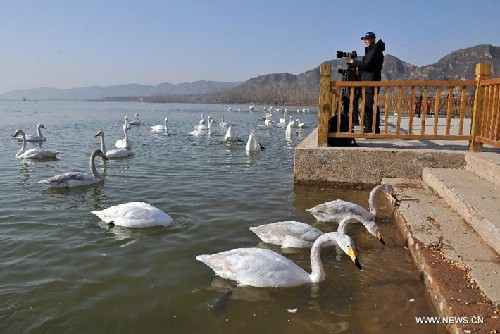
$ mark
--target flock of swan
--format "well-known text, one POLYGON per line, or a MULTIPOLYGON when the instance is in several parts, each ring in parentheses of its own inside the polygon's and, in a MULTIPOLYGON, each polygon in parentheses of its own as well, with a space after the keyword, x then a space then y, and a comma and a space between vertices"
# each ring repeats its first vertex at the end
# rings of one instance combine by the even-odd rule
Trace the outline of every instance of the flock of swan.
MULTIPOLYGON (((326 278, 320 255, 321 247, 337 246, 350 258, 357 268, 362 269, 356 254, 353 240, 346 232, 347 225, 354 223, 361 223, 367 231, 385 245, 375 220, 378 214, 375 198, 380 191, 385 191, 390 195, 392 205, 399 205, 390 184, 382 184, 375 187, 369 194, 369 211, 359 205, 339 199, 321 204, 307 210, 320 222, 331 222, 338 223, 337 231, 325 233, 305 223, 294 221, 284 221, 249 227, 263 242, 283 247, 310 248, 311 274, 284 256, 272 250, 255 247, 234 249, 214 254, 204 254, 196 256, 196 260, 201 261, 213 270, 220 277, 235 281, 240 285, 259 287, 291 287, 309 283, 318 283, 326 278)), ((68 188, 96 184, 104 181, 104 177, 97 171, 94 158, 99 157, 105 160, 125 157, 132 154, 131 147, 127 132, 131 125, 141 125, 136 113, 136 119, 128 124, 127 116, 123 125, 124 137, 115 143, 115 149, 107 151, 102 130, 97 132, 95 137, 100 137, 100 148, 92 151, 89 163, 91 173, 79 172, 68 172, 45 179, 38 182, 56 188, 68 188)), ((109 207, 103 210, 90 212, 112 227, 118 225, 131 228, 141 228, 153 226, 168 226, 173 222, 173 218, 161 210, 147 203, 141 202, 130 202, 109 207)), ((42 124, 38 124, 36 136, 28 136, 21 130, 15 130, 14 137, 22 141, 22 148, 15 156, 19 159, 56 159, 59 152, 40 148, 26 150, 27 142, 43 142, 47 139, 41 134, 42 124)), ((264 148, 256 140, 254 130, 251 130, 246 146, 246 151, 257 151, 264 148)), ((203 113, 194 131, 208 131, 214 122, 210 115, 205 122, 203 113)), ((221 123, 228 127, 223 140, 229 142, 239 140, 234 131, 233 125, 225 123, 223 117, 221 123)), ((166 131, 168 119, 164 118, 164 124, 151 126, 151 132, 166 131)), ((298 122, 290 118, 287 128, 298 122)), ((271 126, 273 122, 267 122, 267 126, 271 126)), ((265 122, 271 120, 266 116, 265 122)))

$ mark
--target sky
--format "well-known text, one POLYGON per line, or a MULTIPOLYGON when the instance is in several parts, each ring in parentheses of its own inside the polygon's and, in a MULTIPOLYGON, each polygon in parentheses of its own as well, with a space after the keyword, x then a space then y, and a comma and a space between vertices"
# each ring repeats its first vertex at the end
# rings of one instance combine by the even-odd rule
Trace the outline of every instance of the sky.
POLYGON ((453 51, 481 44, 500 46, 500 0, 442 0, 398 1, 276 0, 162 0, 0 0, 0 92, 41 87, 66 88, 128 84, 156 85, 163 82, 177 83, 201 80, 228 81, 245 81, 256 76, 273 73, 285 73, 300 74, 336 57, 336 50, 364 52, 361 36, 371 30, 386 43, 386 53, 417 66, 432 64, 453 51))

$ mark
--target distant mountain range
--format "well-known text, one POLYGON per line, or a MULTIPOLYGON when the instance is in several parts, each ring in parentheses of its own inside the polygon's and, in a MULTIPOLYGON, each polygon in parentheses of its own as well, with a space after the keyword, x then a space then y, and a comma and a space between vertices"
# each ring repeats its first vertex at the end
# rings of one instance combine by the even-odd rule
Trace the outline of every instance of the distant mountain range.
POLYGON ((95 86, 67 89, 45 88, 46 87, 24 90, 16 90, 0 94, 0 100, 20 100, 24 99, 31 100, 97 100, 106 99, 110 100, 117 99, 123 99, 147 97, 154 95, 175 95, 206 94, 228 89, 235 87, 242 82, 221 82, 200 80, 195 82, 187 82, 176 84, 165 82, 155 86, 151 85, 130 84, 107 86, 95 86))
MULTIPOLYGON (((243 82, 226 82, 204 81, 177 84, 163 83, 156 86, 133 84, 101 87, 97 86, 67 89, 41 88, 8 92, 0 95, 0 99, 5 100, 35 99, 40 100, 139 100, 154 102, 227 103, 248 103, 282 105, 307 105, 316 104, 319 91, 319 64, 315 68, 297 75, 286 73, 276 73, 258 76, 243 82)), ((500 47, 482 44, 452 52, 434 64, 419 67, 403 61, 389 54, 385 55, 382 77, 383 80, 449 80, 474 79, 476 64, 482 62, 493 63, 493 77, 500 76, 500 47)), ((337 69, 345 68, 345 59, 335 59, 326 61, 332 64, 332 78, 338 80, 342 79, 337 69)))

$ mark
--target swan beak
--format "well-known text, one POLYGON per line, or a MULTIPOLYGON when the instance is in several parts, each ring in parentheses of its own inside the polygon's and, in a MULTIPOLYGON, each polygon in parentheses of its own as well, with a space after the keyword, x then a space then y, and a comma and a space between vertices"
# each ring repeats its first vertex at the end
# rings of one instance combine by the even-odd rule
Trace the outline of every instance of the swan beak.
POLYGON ((380 231, 377 230, 376 235, 376 236, 383 245, 385 245, 385 241, 382 239, 380 231))
POLYGON ((358 260, 355 253, 354 249, 350 248, 348 251, 347 255, 349 256, 354 263, 357 268, 361 270, 362 269, 361 265, 358 260))

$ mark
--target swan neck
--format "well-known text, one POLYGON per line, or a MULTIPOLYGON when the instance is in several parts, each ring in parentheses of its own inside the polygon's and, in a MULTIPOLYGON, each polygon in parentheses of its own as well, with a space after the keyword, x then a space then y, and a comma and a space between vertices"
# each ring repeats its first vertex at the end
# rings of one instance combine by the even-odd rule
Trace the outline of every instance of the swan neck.
POLYGON ((95 178, 101 179, 101 176, 97 170, 95 165, 95 161, 94 161, 96 156, 96 152, 93 152, 93 153, 90 158, 89 165, 90 163, 90 168, 91 172, 95 178))
POLYGON ((103 134, 99 137, 101 137, 101 150, 104 154, 105 156, 106 154, 106 149, 104 139, 104 134, 103 134))
POLYGON ((321 250, 321 246, 327 241, 332 240, 331 236, 327 235, 322 235, 315 241, 311 249, 311 272, 310 277, 312 283, 319 283, 325 279, 325 274, 323 266, 320 255, 321 250))
POLYGON ((26 137, 24 133, 22 133, 22 146, 20 150, 16 155, 17 156, 18 156, 24 153, 26 149, 27 144, 26 137))
POLYGON ((42 137, 41 127, 37 127, 37 133, 38 137, 42 138, 43 136, 42 137))
POLYGON ((372 189, 372 190, 370 193, 368 203, 369 201, 369 208, 372 213, 376 216, 378 215, 378 208, 375 199, 377 195, 382 189, 382 185, 379 185, 372 189))

